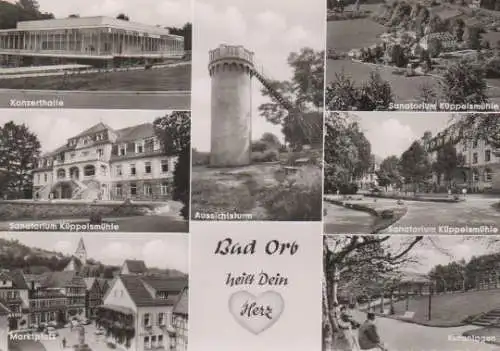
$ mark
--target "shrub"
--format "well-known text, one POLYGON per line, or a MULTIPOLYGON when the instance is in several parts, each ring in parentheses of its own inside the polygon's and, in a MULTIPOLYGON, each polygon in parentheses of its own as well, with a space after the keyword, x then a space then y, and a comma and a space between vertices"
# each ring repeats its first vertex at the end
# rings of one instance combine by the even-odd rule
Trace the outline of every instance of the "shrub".
POLYGON ((263 152, 252 152, 252 162, 273 162, 279 160, 279 152, 276 150, 267 150, 263 152))
POLYGON ((116 345, 114 343, 108 342, 107 343, 108 348, 115 349, 116 349, 116 345))
POLYGON ((384 219, 392 219, 394 216, 394 211, 392 210, 383 210, 381 214, 381 218, 384 219))
POLYGON ((269 215, 273 220, 286 221, 312 221, 321 220, 322 216, 322 179, 321 172, 319 168, 308 167, 300 170, 295 174, 288 176, 286 180, 278 186, 267 192, 261 202, 269 215))
POLYGON ((269 147, 267 143, 262 141, 253 141, 251 145, 251 151, 254 152, 265 152, 269 147))
POLYGON ((358 185, 354 183, 349 183, 345 184, 340 184, 338 187, 339 192, 343 195, 349 195, 356 194, 358 191, 358 185))

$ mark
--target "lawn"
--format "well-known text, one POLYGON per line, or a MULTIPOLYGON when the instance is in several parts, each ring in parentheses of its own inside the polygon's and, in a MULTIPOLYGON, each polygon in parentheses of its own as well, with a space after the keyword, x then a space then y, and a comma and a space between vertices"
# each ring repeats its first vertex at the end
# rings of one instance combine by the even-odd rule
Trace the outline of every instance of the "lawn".
POLYGON ((334 21, 329 21, 327 25, 327 48, 342 52, 346 52, 355 49, 369 46, 378 42, 378 37, 387 30, 385 27, 375 22, 369 18, 363 18, 361 19, 334 21))
MULTIPOLYGON (((428 296, 417 297, 410 299, 409 307, 409 311, 415 312, 412 322, 434 325, 456 325, 461 324, 463 320, 470 316, 474 316, 483 313, 487 312, 500 306, 500 290, 496 289, 491 290, 474 291, 463 293, 436 295, 432 296, 432 317, 430 321, 428 319, 428 306, 429 300, 428 296)), ((406 302, 404 299, 394 303, 395 313, 395 317, 399 317, 403 316, 406 310, 406 302)))
POLYGON ((369 80, 371 72, 377 70, 382 78, 390 83, 392 91, 395 96, 395 103, 401 103, 419 101, 420 91, 420 87, 425 84, 430 84, 437 87, 437 79, 429 76, 423 76, 405 77, 404 75, 392 74, 396 69, 384 67, 377 67, 371 65, 355 62, 348 60, 327 60, 326 79, 327 83, 331 82, 335 79, 336 75, 342 72, 353 79, 357 86, 369 80))
POLYGON ((197 213, 234 213, 248 216, 240 220, 286 220, 321 220, 321 172, 317 166, 304 166, 295 174, 286 175, 283 166, 278 163, 262 163, 238 168, 216 169, 203 166, 194 166, 192 172, 191 208, 192 218, 196 220, 197 213))
POLYGON ((0 80, 0 88, 7 89, 61 90, 75 90, 90 91, 97 90, 120 91, 187 91, 191 89, 191 64, 147 70, 124 71, 118 72, 95 73, 76 75, 70 77, 58 76, 6 79, 0 80))

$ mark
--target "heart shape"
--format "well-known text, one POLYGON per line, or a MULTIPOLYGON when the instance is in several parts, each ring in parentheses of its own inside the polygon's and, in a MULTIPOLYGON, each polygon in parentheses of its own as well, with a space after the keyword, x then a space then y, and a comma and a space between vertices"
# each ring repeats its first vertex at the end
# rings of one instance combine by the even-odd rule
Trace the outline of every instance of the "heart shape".
POLYGON ((266 330, 276 323, 282 315, 284 308, 284 301, 281 295, 274 291, 267 291, 256 296, 246 291, 239 291, 232 294, 229 300, 229 310, 239 324, 246 329, 256 335, 266 330))

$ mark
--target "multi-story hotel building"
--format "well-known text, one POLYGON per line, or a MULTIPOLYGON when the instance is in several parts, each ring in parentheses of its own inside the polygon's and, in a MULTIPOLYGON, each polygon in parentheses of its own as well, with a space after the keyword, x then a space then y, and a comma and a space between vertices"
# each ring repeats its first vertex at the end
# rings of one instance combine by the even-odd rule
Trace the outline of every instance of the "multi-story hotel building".
MULTIPOLYGON (((174 306, 181 296, 187 284, 187 278, 170 278, 151 276, 125 275, 119 275, 113 282, 105 297, 104 302, 98 313, 97 323, 111 333, 110 339, 120 346, 132 351, 142 351, 154 349, 163 349, 170 350, 175 349, 177 342, 173 316, 174 306)), ((182 331, 187 335, 187 330, 182 331)), ((182 342, 187 344, 187 339, 182 342)))
POLYGON ((77 17, 17 22, 17 28, 0 30, 0 56, 5 60, 26 66, 50 63, 84 63, 96 65, 117 65, 124 62, 160 61, 165 59, 180 58, 184 55, 184 37, 170 34, 169 30, 158 26, 152 26, 109 17, 100 16, 98 17, 77 17))
POLYGON ((123 200, 127 199, 144 200, 165 200, 171 198, 171 186, 173 179, 173 172, 178 158, 165 156, 152 124, 148 123, 117 130, 100 123, 69 139, 65 145, 52 152, 42 156, 38 161, 38 167, 33 171, 34 195, 35 199, 45 199, 102 200, 123 200))
MULTIPOLYGON (((450 142, 454 145, 458 155, 462 155, 463 159, 463 163, 453 174, 452 182, 455 187, 468 187, 471 191, 486 192, 500 192, 500 149, 495 147, 484 140, 479 140, 462 138, 458 138, 456 133, 451 133, 445 130, 426 142, 424 142, 424 146, 429 153, 431 162, 436 160, 438 151, 445 144, 450 142)), ((439 179, 434 174, 433 179, 435 183, 444 184, 443 179, 439 179)))

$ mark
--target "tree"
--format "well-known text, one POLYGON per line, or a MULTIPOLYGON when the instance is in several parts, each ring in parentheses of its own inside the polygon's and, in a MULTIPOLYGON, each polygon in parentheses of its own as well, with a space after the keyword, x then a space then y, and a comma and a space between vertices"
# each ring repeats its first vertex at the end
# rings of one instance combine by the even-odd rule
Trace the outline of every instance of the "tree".
POLYGON ((400 166, 400 171, 406 184, 412 184, 415 192, 418 190, 418 185, 423 183, 428 178, 431 173, 431 165, 426 152, 421 144, 417 140, 401 155, 400 166))
POLYGON ((288 64, 293 72, 291 81, 279 81, 267 79, 268 86, 261 89, 262 95, 270 98, 270 102, 262 104, 258 108, 261 116, 271 123, 282 125, 282 130, 286 142, 298 146, 311 143, 311 140, 321 138, 323 129, 322 118, 318 118, 318 113, 311 113, 321 111, 323 107, 324 63, 324 52, 314 50, 310 48, 302 48, 299 53, 293 52, 288 56, 288 64), (272 91, 276 92, 289 102, 292 106, 283 106, 282 102, 278 101, 272 91))
POLYGON ((356 87, 355 83, 343 73, 337 74, 335 79, 329 85, 326 89, 325 98, 327 106, 327 110, 334 111, 363 110, 361 111, 382 110, 387 110, 394 101, 394 97, 389 82, 383 80, 378 72, 371 72, 369 80, 363 83, 360 87, 356 87))
POLYGON ((458 153, 455 146, 453 142, 446 142, 442 147, 438 149, 437 154, 437 158, 432 167, 434 171, 438 177, 438 185, 443 174, 448 187, 450 186, 451 181, 453 177, 453 173, 458 169, 456 168, 463 166, 465 159, 463 155, 458 153))
POLYGON ((273 148, 278 149, 281 147, 281 143, 278 137, 272 133, 266 132, 261 136, 260 140, 268 145, 273 148))
POLYGON ((481 44, 482 40, 482 35, 485 31, 484 28, 477 26, 473 26, 475 27, 469 27, 468 29, 467 44, 470 49, 476 50, 480 50, 482 46, 481 44))
POLYGON ((465 31, 465 22, 460 18, 459 18, 455 20, 455 21, 453 29, 455 36, 458 42, 463 42, 463 39, 465 31))
POLYGON ((191 117, 190 112, 182 111, 175 111, 161 118, 157 118, 154 122, 156 133, 161 142, 164 153, 168 156, 178 157, 174 172, 174 180, 173 200, 182 202, 184 206, 180 213, 187 220, 189 216, 190 175, 191 162, 190 159, 190 149, 191 151, 190 139, 191 117))
POLYGON ((11 121, 0 127, 0 169, 5 169, 4 175, 5 181, 0 183, 0 196, 7 196, 10 198, 32 198, 32 190, 33 185, 32 172, 36 167, 36 160, 40 153, 40 143, 37 136, 29 130, 25 124, 18 125, 11 121))
POLYGON ((128 16, 123 13, 119 13, 121 14, 117 15, 116 19, 125 20, 123 21, 128 21, 130 20, 129 16, 128 16))
POLYGON ((441 53, 443 49, 443 48, 442 44, 440 40, 436 38, 432 38, 429 40, 428 47, 428 52, 431 58, 435 58, 439 56, 441 53))
POLYGON ((471 114, 463 114, 455 116, 453 120, 453 123, 450 128, 450 133, 458 135, 458 138, 468 140, 484 140, 494 148, 500 148, 500 118, 498 118, 498 114, 491 114, 473 113, 471 114))
POLYGON ((381 162, 379 170, 376 173, 378 180, 380 186, 386 187, 390 185, 400 185, 401 181, 401 176, 399 170, 399 161, 398 157, 393 155, 386 158, 381 162))
POLYGON ((466 61, 460 61, 454 65, 450 66, 444 75, 441 84, 441 88, 444 100, 452 104, 463 104, 467 103, 472 104, 476 104, 485 103, 489 101, 486 93, 487 89, 487 84, 484 76, 484 72, 481 68, 466 61))
POLYGON ((323 303, 329 332, 334 344, 334 349, 338 349, 335 345, 338 341, 339 329, 336 321, 337 319, 335 306, 338 301, 339 286, 344 282, 354 279, 366 282, 380 280, 389 273, 394 273, 404 264, 412 261, 411 250, 423 240, 423 236, 414 236, 402 241, 400 245, 390 245, 391 236, 377 236, 324 236, 323 241, 324 284, 323 295, 323 303))
POLYGON ((403 46, 399 45, 393 45, 391 51, 391 62, 398 67, 404 67, 407 65, 409 61, 404 49, 403 46))
POLYGON ((34 13, 39 13, 39 6, 38 1, 34 0, 19 0, 18 2, 19 6, 28 11, 34 13))
POLYGON ((174 27, 166 27, 169 31, 171 34, 176 35, 182 36, 184 39, 184 50, 187 51, 191 51, 192 49, 192 24, 188 21, 182 28, 174 27))
POLYGON ((350 116, 346 114, 334 113, 330 113, 325 116, 325 127, 326 131, 325 142, 325 154, 324 187, 326 193, 331 193, 339 190, 342 186, 350 184, 357 178, 363 175, 369 168, 371 164, 371 145, 360 129, 358 123, 350 116))

